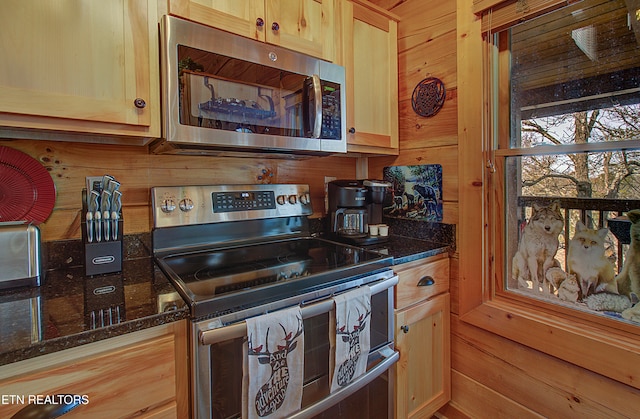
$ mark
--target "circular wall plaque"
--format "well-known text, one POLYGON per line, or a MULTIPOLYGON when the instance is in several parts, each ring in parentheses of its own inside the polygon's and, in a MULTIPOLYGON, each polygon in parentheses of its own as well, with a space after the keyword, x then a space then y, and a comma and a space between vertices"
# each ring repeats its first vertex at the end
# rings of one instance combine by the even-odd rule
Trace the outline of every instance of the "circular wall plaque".
POLYGON ((421 81, 415 88, 412 95, 412 109, 419 115, 425 117, 430 117, 436 114, 443 106, 446 98, 446 90, 443 82, 437 78, 433 77, 429 77, 421 81))

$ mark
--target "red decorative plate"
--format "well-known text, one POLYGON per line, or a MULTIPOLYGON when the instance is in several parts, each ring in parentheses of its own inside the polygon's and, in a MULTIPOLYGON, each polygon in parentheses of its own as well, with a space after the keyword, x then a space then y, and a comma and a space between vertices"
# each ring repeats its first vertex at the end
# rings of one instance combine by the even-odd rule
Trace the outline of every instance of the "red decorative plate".
POLYGON ((21 151, 8 147, 0 146, 0 222, 17 221, 25 221, 37 224, 44 222, 52 212, 56 198, 55 186, 49 173, 39 162, 21 151))

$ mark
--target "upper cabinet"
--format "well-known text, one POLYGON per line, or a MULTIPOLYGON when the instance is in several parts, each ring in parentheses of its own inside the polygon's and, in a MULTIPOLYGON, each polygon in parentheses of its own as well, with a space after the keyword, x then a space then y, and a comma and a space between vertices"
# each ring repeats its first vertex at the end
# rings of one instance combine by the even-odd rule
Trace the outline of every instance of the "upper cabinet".
POLYGON ((168 0, 169 13, 178 16, 233 33, 290 49, 330 61, 335 61, 337 53, 334 40, 336 36, 334 5, 335 0, 248 0, 244 1, 232 0, 168 0))
POLYGON ((85 1, 77 0, 10 0, 4 2, 0 19, 2 30, 0 74, 0 138, 45 138, 56 139, 60 133, 87 134, 126 137, 129 144, 144 143, 149 139, 160 137, 160 113, 159 90, 157 7, 155 0, 85 1))
POLYGON ((342 65, 346 67, 348 152, 398 155, 398 90, 397 27, 398 17, 383 9, 362 0, 355 0, 342 2, 343 32, 342 65))

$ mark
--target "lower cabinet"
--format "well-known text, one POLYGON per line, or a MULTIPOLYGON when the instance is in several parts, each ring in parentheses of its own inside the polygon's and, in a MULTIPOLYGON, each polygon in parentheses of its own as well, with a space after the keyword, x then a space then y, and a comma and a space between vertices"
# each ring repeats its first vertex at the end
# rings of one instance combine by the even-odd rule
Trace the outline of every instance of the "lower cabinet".
POLYGON ((450 400, 451 392, 450 363, 450 295, 448 291, 449 277, 449 259, 445 256, 398 266, 399 283, 397 286, 395 320, 395 345, 401 356, 395 368, 395 398, 396 418, 428 418, 450 400))
POLYGON ((0 404, 0 417, 9 417, 31 404, 41 404, 47 396, 64 395, 75 395, 80 397, 80 405, 65 415, 64 418, 115 418, 130 417, 153 418, 184 418, 189 416, 188 391, 189 387, 187 363, 186 321, 179 321, 38 357, 0 367, 0 394, 11 395, 12 399, 0 404))

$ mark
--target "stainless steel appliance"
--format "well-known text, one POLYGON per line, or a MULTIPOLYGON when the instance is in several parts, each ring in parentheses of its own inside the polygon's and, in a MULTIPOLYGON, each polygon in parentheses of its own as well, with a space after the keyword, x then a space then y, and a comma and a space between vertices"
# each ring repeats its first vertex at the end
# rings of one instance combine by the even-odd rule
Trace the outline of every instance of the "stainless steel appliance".
POLYGON ((0 336, 3 352, 8 353, 12 351, 18 351, 43 340, 45 322, 43 325, 43 305, 39 288, 23 288, 9 294, 0 295, 0 336))
POLYGON ((338 236, 355 237, 364 237, 367 233, 368 218, 366 208, 366 196, 367 190, 362 186, 361 182, 353 180, 336 180, 328 183, 328 195, 331 226, 331 232, 338 236))
POLYGON ((302 409, 295 417, 393 417, 393 390, 389 368, 399 359, 393 345, 393 288, 398 280, 391 268, 391 258, 378 253, 312 236, 309 231, 308 215, 312 214, 308 185, 215 185, 211 186, 155 187, 151 191, 154 227, 152 231, 154 258, 190 306, 192 318, 191 329, 192 415, 198 418, 227 418, 240 416, 242 408, 243 346, 247 344, 245 319, 300 304, 304 320, 304 387, 302 409), (330 393, 330 353, 329 327, 334 309, 332 296, 364 285, 371 287, 371 347, 367 372, 342 390, 330 393))
POLYGON ((246 152, 260 153, 267 156, 323 155, 346 152, 346 137, 345 72, 343 67, 282 48, 235 35, 175 17, 163 16, 161 23, 161 52, 163 111, 163 139, 152 145, 151 149, 158 153, 230 155, 246 152))
POLYGON ((382 209, 387 191, 392 185, 388 182, 377 180, 335 180, 328 183, 328 196, 330 223, 330 234, 337 240, 360 245, 368 245, 380 243, 388 240, 387 236, 370 235, 368 226, 382 223, 382 209))
POLYGON ((32 224, 24 222, 2 222, 0 225, 0 267, 0 290, 3 289, 24 286, 37 286, 41 285, 45 273, 42 268, 41 239, 39 228, 32 224))

